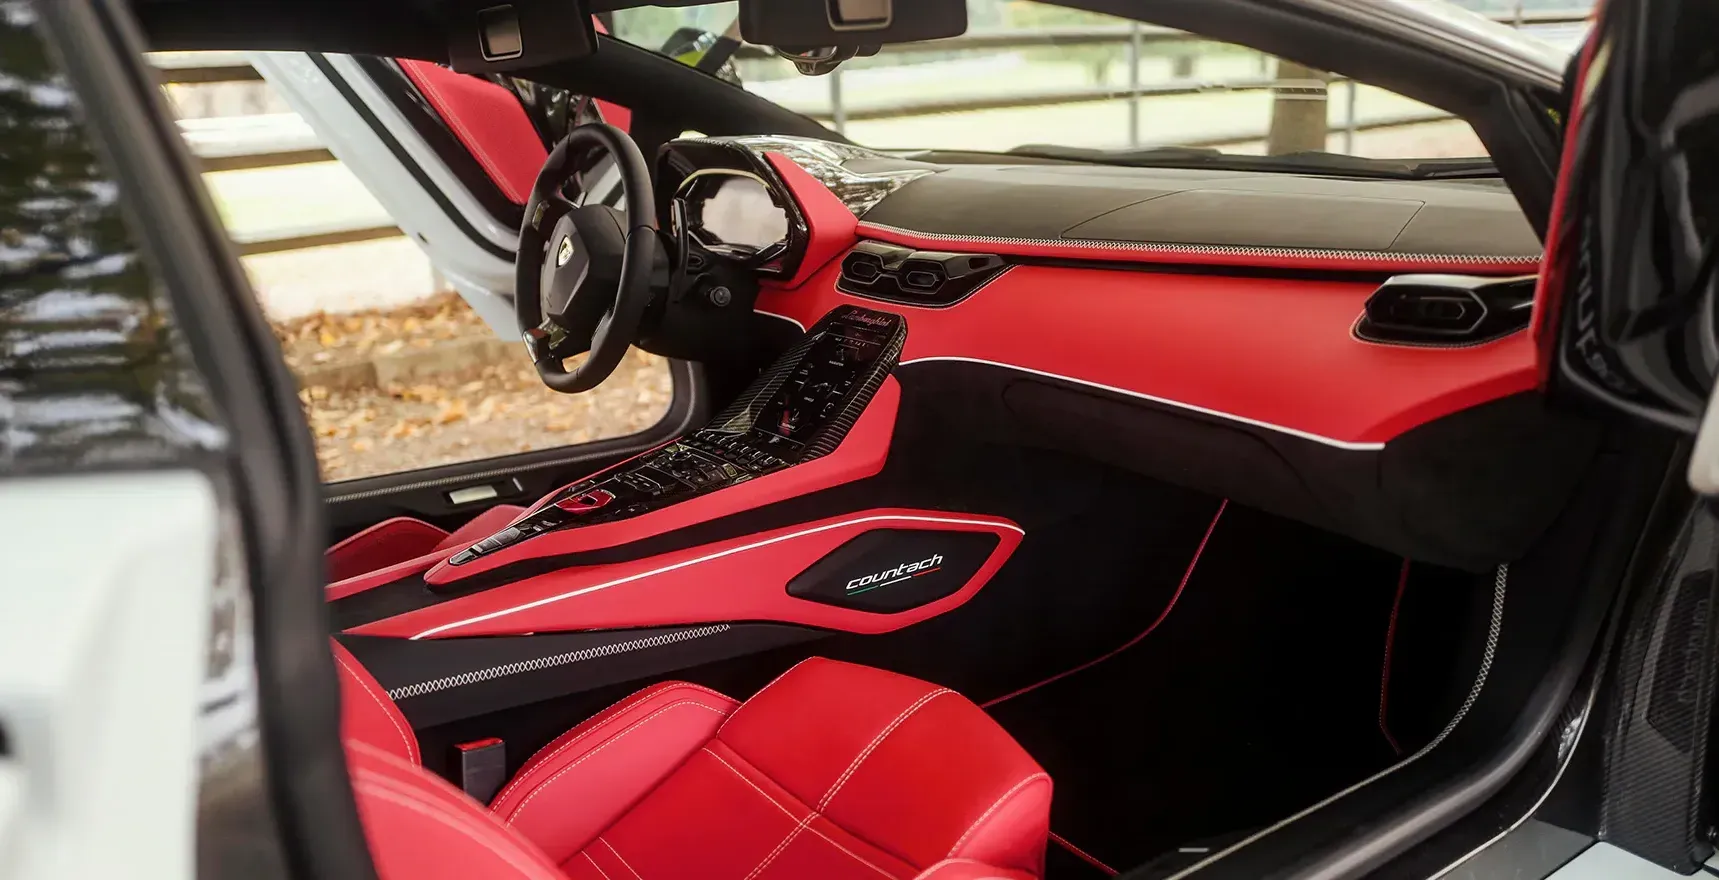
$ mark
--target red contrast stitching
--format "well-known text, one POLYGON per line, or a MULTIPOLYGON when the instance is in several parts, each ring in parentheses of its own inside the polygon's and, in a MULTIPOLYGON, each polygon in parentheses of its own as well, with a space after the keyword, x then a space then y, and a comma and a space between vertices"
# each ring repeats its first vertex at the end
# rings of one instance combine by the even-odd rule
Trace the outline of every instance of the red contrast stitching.
POLYGON ((1396 755, 1400 756, 1405 752, 1390 731, 1388 721, 1388 687, 1390 679, 1395 634, 1397 630, 1400 608, 1406 590, 1411 564, 1409 558, 1404 558, 1394 599, 1389 618, 1383 655, 1380 688, 1378 722, 1380 731, 1396 755))
POLYGON ((1160 626, 1173 610, 1188 584, 1221 517, 1227 507, 1228 499, 1224 499, 1220 504, 1184 572, 1175 592, 1155 620, 1143 631, 1119 647, 1094 659, 1035 683, 980 704, 981 708, 987 708, 1030 692, 1044 686, 1097 665, 1122 653, 1146 638, 1160 626))
POLYGON ((1116 876, 1119 872, 1073 844, 1055 832, 1051 832, 1049 838, 1067 851, 1110 876, 1116 876))

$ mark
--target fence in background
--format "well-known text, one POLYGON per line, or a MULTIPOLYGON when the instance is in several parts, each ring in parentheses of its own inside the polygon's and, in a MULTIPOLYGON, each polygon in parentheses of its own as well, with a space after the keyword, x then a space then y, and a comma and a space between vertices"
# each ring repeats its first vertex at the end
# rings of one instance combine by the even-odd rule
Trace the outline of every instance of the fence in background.
MULTIPOLYGON (((1137 23, 1129 25, 979 33, 925 43, 885 47, 882 56, 981 49, 1005 50, 1053 46, 1122 46, 1127 67, 1126 85, 1120 88, 1106 85, 965 98, 927 97, 882 106, 850 107, 843 96, 843 70, 828 75, 828 107, 807 113, 840 132, 852 121, 908 118, 948 113, 1027 108, 1089 102, 1128 100, 1129 144, 1139 147, 1142 104, 1154 98, 1193 94, 1274 91, 1307 86, 1264 77, 1244 81, 1202 82, 1193 76, 1168 84, 1144 84, 1140 78, 1147 47, 1188 44, 1190 58, 1203 38, 1174 30, 1137 23)), ((282 167, 335 160, 308 125, 290 113, 183 121, 180 125, 204 173, 282 167)), ((241 255, 276 253, 401 236, 398 227, 346 222, 242 233, 233 236, 241 255)), ((165 84, 189 85, 262 81, 260 74, 237 52, 165 53, 151 57, 165 84)), ((1346 90, 1346 116, 1341 129, 1349 146, 1358 132, 1418 125, 1447 118, 1447 114, 1419 112, 1363 122, 1356 114, 1354 87, 1346 90)), ((1519 28, 1568 31, 1585 25, 1588 11, 1527 13, 1519 11, 1496 19, 1519 28)), ((1178 145, 1212 146, 1264 140, 1265 132, 1253 132, 1178 145)), ((747 45, 738 53, 742 59, 770 57, 766 48, 747 45)), ((1330 84, 1348 82, 1335 77, 1330 84)))

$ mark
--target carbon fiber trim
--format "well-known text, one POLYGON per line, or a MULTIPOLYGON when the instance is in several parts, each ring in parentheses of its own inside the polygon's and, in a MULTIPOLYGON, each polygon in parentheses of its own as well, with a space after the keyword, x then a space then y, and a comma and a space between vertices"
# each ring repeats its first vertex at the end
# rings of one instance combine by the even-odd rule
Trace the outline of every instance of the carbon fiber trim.
POLYGON ((852 428, 871 401, 887 376, 895 369, 906 340, 906 329, 897 333, 880 355, 876 366, 867 380, 852 396, 839 414, 810 440, 804 455, 806 459, 832 454, 852 428))
POLYGON ((775 363, 754 382, 749 391, 738 397, 712 420, 705 430, 742 432, 751 427, 756 420, 758 413, 792 373, 822 333, 821 326, 815 326, 802 339, 777 359, 775 363))
POLYGON ((1634 609, 1621 649, 1605 750, 1604 789, 1600 827, 1601 838, 1679 873, 1692 873, 1715 852, 1707 834, 1712 821, 1705 788, 1709 767, 1709 747, 1719 667, 1713 662, 1719 634, 1714 607, 1718 597, 1719 521, 1703 506, 1691 512, 1670 561, 1634 609))
POLYGON ((743 433, 755 427, 762 413, 786 381, 803 366, 814 346, 835 327, 855 318, 868 316, 891 328, 890 335, 876 359, 869 365, 863 382, 850 394, 839 412, 808 436, 794 463, 802 463, 834 452, 868 406, 885 379, 898 365, 908 333, 905 317, 893 312, 883 312, 847 305, 836 308, 808 330, 803 338, 784 354, 754 382, 750 389, 721 412, 704 431, 743 433))

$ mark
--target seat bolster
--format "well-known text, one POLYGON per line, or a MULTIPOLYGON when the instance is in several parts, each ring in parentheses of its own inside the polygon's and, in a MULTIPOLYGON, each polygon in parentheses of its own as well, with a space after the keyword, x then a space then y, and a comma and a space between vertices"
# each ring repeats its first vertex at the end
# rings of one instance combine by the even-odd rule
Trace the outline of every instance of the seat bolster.
POLYGON ((385 752, 414 765, 421 764, 419 746, 410 725, 379 683, 339 642, 331 640, 330 644, 335 660, 341 695, 341 738, 348 742, 356 741, 385 752))
POLYGON ((333 545, 325 553, 328 583, 338 582, 432 552, 449 535, 446 531, 430 524, 410 517, 396 517, 376 524, 333 545))
POLYGON ((359 814, 379 880, 565 880, 564 875, 523 839, 505 827, 476 802, 441 779, 393 755, 359 742, 347 741, 347 759, 359 814))
POLYGON ((913 880, 1035 880, 1034 875, 1016 871, 1001 869, 970 859, 947 859, 930 867, 916 876, 913 880))
POLYGON ((497 817, 540 847, 555 864, 562 864, 588 846, 601 832, 637 804, 714 736, 716 731, 739 704, 709 689, 683 682, 667 682, 634 695, 572 729, 530 758, 490 805, 497 817))
POLYGON ((499 504, 486 510, 440 540, 432 549, 436 552, 451 550, 476 542, 505 528, 526 511, 526 508, 517 505, 499 504))
POLYGON ((1003 794, 974 821, 947 854, 952 858, 965 858, 1042 875, 1046 848, 1050 833, 1051 780, 1043 772, 1027 777, 1003 794))

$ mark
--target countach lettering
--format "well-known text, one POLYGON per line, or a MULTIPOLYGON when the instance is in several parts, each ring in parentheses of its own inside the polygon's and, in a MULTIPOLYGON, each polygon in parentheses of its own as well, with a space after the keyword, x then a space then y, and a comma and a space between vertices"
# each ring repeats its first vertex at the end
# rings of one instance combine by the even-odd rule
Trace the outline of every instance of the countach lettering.
POLYGON ((850 580, 845 587, 847 594, 853 595, 893 584, 936 571, 940 568, 944 560, 940 553, 921 561, 901 564, 879 573, 850 580))

